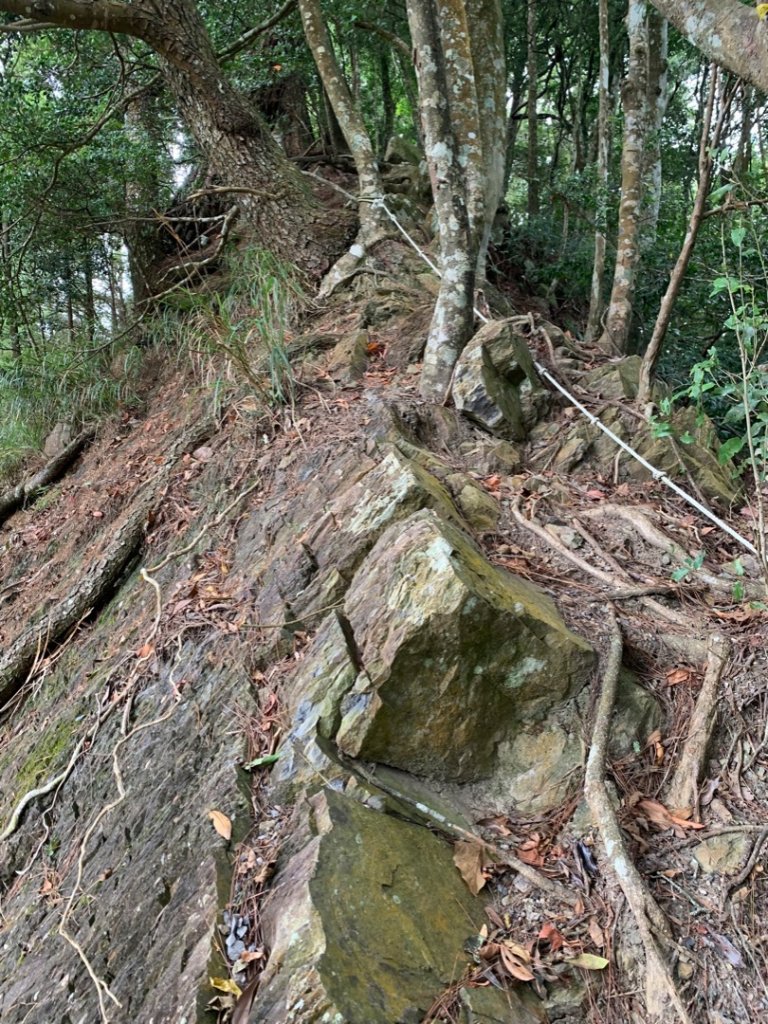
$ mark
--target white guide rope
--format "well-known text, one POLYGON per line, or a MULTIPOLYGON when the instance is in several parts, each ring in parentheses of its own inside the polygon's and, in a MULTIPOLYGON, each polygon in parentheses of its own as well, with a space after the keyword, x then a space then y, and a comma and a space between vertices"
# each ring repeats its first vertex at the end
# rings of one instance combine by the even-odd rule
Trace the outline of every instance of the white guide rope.
MULTIPOLYGON (((672 490, 688 504, 726 533, 741 546, 759 559, 761 555, 755 546, 672 480, 663 472, 656 468, 635 450, 618 436, 597 417, 588 411, 545 367, 534 361, 534 365, 538 373, 547 381, 594 426, 607 436, 618 446, 649 471, 653 478, 672 490)), ((410 245, 437 276, 441 277, 440 271, 402 226, 387 205, 383 196, 373 200, 373 205, 383 209, 387 215, 410 245)), ((474 313, 481 322, 488 323, 490 319, 474 307, 474 313)))

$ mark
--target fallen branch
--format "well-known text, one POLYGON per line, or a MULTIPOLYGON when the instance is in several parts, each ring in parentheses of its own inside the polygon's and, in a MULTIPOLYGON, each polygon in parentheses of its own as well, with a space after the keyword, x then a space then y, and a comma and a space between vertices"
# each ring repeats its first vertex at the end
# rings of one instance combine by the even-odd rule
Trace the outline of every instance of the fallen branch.
POLYGON ((607 859, 636 922, 646 956, 646 1009, 649 1017, 668 1022, 670 1002, 682 1024, 692 1024, 652 931, 672 942, 667 922, 628 854, 605 782, 605 765, 608 740, 623 652, 622 638, 613 610, 609 609, 611 628, 610 648, 603 676, 595 714, 595 723, 585 772, 584 791, 593 821, 600 834, 607 859))
POLYGON ((715 721, 719 681, 731 650, 730 641, 724 635, 715 634, 709 638, 707 653, 707 665, 704 678, 691 719, 687 737, 667 790, 665 803, 672 809, 690 811, 698 821, 698 785, 715 721))
POLYGON ((94 439, 95 429, 88 429, 80 434, 42 468, 27 480, 0 495, 0 525, 6 521, 13 513, 38 497, 44 489, 61 478, 84 449, 94 439))

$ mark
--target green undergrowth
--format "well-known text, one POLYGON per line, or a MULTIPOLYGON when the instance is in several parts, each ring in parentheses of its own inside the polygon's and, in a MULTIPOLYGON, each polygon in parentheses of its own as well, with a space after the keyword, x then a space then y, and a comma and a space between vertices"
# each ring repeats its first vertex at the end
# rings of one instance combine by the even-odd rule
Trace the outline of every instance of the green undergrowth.
POLYGON ((45 438, 57 421, 67 421, 75 432, 84 424, 113 413, 121 404, 133 404, 138 400, 136 385, 141 362, 141 351, 134 346, 126 345, 117 351, 113 348, 97 350, 99 346, 79 338, 59 337, 23 347, 20 356, 0 353, 0 484, 14 479, 27 459, 42 449, 45 438), (112 372, 118 355, 120 359, 120 374, 112 372))
POLYGON ((307 295, 296 270, 262 249, 250 248, 235 254, 230 260, 224 277, 227 283, 223 289, 181 289, 166 298, 163 307, 150 327, 154 342, 174 347, 180 364, 193 367, 201 384, 210 389, 216 403, 221 404, 233 396, 254 395, 267 407, 291 405, 294 397, 295 379, 289 356, 289 348, 295 326, 307 303, 307 295))

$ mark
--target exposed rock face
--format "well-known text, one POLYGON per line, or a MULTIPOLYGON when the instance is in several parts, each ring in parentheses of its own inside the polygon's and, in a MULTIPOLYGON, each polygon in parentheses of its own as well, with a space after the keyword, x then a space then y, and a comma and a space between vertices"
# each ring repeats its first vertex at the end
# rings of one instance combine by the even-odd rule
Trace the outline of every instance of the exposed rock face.
MULTIPOLYGON (((541 729, 544 717, 558 708, 563 720, 557 761, 566 758, 560 782, 580 756, 573 699, 586 682, 594 657, 591 648, 567 629, 551 601, 531 585, 489 564, 464 533, 426 509, 384 532, 356 574, 345 597, 343 618, 328 619, 293 684, 297 714, 276 779, 286 783, 304 764, 318 766, 314 730, 346 756, 390 765, 429 779, 461 786, 471 784, 479 809, 494 809, 501 798, 507 805, 514 800, 514 776, 526 774, 530 767, 511 752, 517 737, 532 729, 541 729)), ((551 807, 563 794, 553 777, 541 800, 551 807)))
MULTIPOLYGON (((264 928, 273 953, 251 1017, 251 1024, 307 1024, 323 1020, 335 1024, 417 1024, 445 986, 458 977, 468 957, 463 948, 483 924, 482 901, 471 896, 452 863, 450 847, 427 830, 368 809, 353 798, 328 790, 313 798, 312 836, 285 868, 265 913, 264 928)), ((517 996, 496 991, 487 1004, 488 1019, 513 1024, 535 1024, 542 1019, 517 996)))
POLYGON ((481 328, 462 352, 456 365, 453 378, 452 395, 456 408, 490 431, 505 434, 520 442, 549 405, 549 395, 539 387, 530 356, 521 337, 516 336, 512 320, 490 322, 481 328))
POLYGON ((385 763, 423 775, 455 782, 477 781, 494 771, 497 743, 513 734, 521 722, 539 719, 553 706, 580 691, 592 662, 592 651, 566 629, 550 600, 530 585, 490 565, 463 534, 427 511, 415 515, 395 531, 385 531, 347 593, 345 609, 359 654, 361 669, 354 686, 342 702, 336 744, 347 755, 385 763))
MULTIPOLYGON (((135 571, 122 581, 118 597, 51 667, 29 704, 38 728, 4 737, 0 752, 0 828, 5 827, 19 797, 64 769, 81 736, 90 735, 98 709, 117 702, 45 816, 35 800, 2 850, 3 917, 0 921, 0 1015, 11 1024, 40 1019, 79 1024, 99 1019, 96 990, 74 949, 56 934, 64 899, 71 892, 83 830, 117 794, 111 759, 117 744, 126 797, 99 822, 87 845, 81 895, 70 924, 96 972, 123 1005, 112 1017, 167 1024, 213 1020, 207 1013, 212 952, 228 891, 232 849, 251 821, 249 801, 237 782, 243 751, 234 709, 253 707, 253 663, 267 665, 293 650, 293 630, 318 631, 293 678, 288 703, 291 730, 274 771, 274 796, 302 800, 327 784, 350 787, 349 755, 389 766, 393 786, 426 802, 441 788, 444 812, 471 827, 472 813, 512 804, 531 764, 522 763, 515 744, 557 728, 564 738, 554 770, 530 783, 544 807, 556 802, 581 750, 575 703, 594 661, 590 646, 568 631, 551 601, 530 585, 490 565, 470 537, 496 525, 499 502, 454 464, 419 446, 451 447, 457 418, 443 409, 432 417, 404 408, 386 422, 409 424, 376 445, 284 449, 270 497, 234 513, 209 543, 221 546, 214 580, 202 582, 196 558, 171 559, 157 574, 169 647, 142 654, 156 612, 152 587, 135 571), (127 726, 143 727, 123 744, 120 727, 125 666, 143 661, 127 726), (213 808, 232 819, 232 846, 216 834, 206 813, 213 808), (41 839, 48 843, 44 856, 33 857, 41 839)), ((479 919, 478 908, 452 866, 449 847, 426 831, 328 792, 316 806, 314 834, 293 837, 294 853, 275 878, 270 940, 275 947, 253 1020, 288 1022, 285 998, 325 1007, 331 1021, 355 1024, 416 1020, 462 963, 462 945, 479 919), (283 948, 292 970, 277 970, 283 948)), ((467 1020, 528 1023, 539 1019, 505 993, 466 992, 467 1020)), ((214 459, 204 463, 207 483, 193 494, 205 522, 225 489, 214 459)), ((71 483, 86 489, 93 469, 85 464, 71 483)), ((313 1019, 299 1006, 295 1021, 313 1019)), ((194 537, 201 521, 185 524, 194 537)))

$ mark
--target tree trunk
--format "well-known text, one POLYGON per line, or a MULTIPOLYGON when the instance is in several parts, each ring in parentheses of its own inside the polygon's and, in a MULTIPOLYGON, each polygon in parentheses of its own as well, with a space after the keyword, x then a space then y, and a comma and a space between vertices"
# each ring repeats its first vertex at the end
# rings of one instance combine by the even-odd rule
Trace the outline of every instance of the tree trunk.
POLYGON ((662 187, 662 166, 661 131, 669 96, 668 87, 668 22, 651 8, 648 12, 648 69, 646 87, 647 93, 648 127, 646 135, 643 194, 641 222, 640 250, 643 254, 648 252, 656 242, 662 187))
POLYGON ((633 299, 640 252, 639 244, 647 112, 648 25, 646 0, 629 0, 627 23, 629 42, 628 68, 622 91, 624 119, 621 190, 618 230, 617 252, 613 284, 604 330, 598 342, 600 349, 610 353, 625 353, 628 349, 633 299))
POLYGON ((504 170, 504 53, 500 0, 407 0, 408 18, 416 56, 420 114, 438 224, 442 281, 425 350, 421 395, 432 402, 445 400, 455 362, 472 330, 474 287, 478 266, 482 267, 491 225, 502 193, 504 170))
POLYGON ((141 154, 129 170, 125 186, 126 220, 123 236, 128 253, 129 272, 134 308, 141 313, 153 295, 153 272, 163 255, 158 227, 152 211, 158 208, 160 185, 155 146, 160 144, 160 126, 153 96, 148 92, 142 92, 126 106, 124 117, 125 131, 136 154, 141 154), (148 152, 147 141, 153 152, 148 152))
POLYGON ((452 94, 440 28, 445 0, 407 0, 409 26, 414 46, 419 93, 419 107, 438 226, 440 252, 441 284, 426 345, 421 383, 421 396, 430 401, 441 402, 445 399, 454 365, 472 330, 475 258, 471 245, 471 237, 464 179, 448 99, 452 94))
POLYGON ((650 342, 644 355, 639 377, 639 385, 637 399, 638 406, 642 409, 650 402, 653 376, 675 303, 691 258, 703 217, 711 186, 713 163, 713 153, 719 146, 731 96, 722 95, 716 124, 712 130, 712 118, 716 90, 719 76, 717 67, 712 65, 708 95, 702 123, 698 165, 698 182, 696 194, 684 241, 671 275, 669 283, 661 303, 650 342))
POLYGON ((318 0, 299 0, 299 6, 306 39, 316 64, 322 82, 355 163, 358 176, 360 229, 354 244, 337 263, 323 282, 320 295, 325 297, 354 273, 365 259, 370 248, 393 230, 382 209, 374 201, 383 195, 383 187, 372 143, 358 107, 348 86, 334 53, 331 40, 318 0))
POLYGON ((527 159, 527 213, 529 220, 539 215, 540 205, 538 154, 537 94, 538 84, 536 45, 536 31, 537 15, 536 0, 528 0, 527 39, 527 118, 528 136, 527 159))
POLYGON ((675 26, 688 41, 713 61, 732 71, 739 77, 753 84, 764 93, 768 92, 768 25, 762 23, 754 7, 743 4, 737 0, 651 0, 656 9, 675 26))
POLYGON ((238 202, 259 243, 283 260, 291 262, 313 277, 319 277, 328 267, 329 249, 337 246, 330 238, 319 238, 315 224, 320 212, 299 171, 289 162, 260 117, 224 76, 195 0, 166 0, 162 6, 151 0, 137 0, 130 4, 101 0, 52 0, 31 6, 28 0, 0 0, 0 10, 47 24, 69 29, 92 29, 125 34, 142 40, 160 57, 161 71, 176 101, 181 116, 205 157, 210 169, 224 184, 239 188, 238 202))
POLYGON ((600 336, 604 302, 604 290, 607 212, 610 131, 609 126, 610 100, 610 43, 608 9, 608 0, 599 0, 599 82, 597 140, 596 224, 593 269, 590 296, 590 302, 586 333, 587 342, 593 342, 600 336))
POLYGON ((480 131, 481 159, 479 190, 482 203, 483 218, 482 229, 479 234, 479 248, 476 271, 478 282, 484 281, 487 249, 495 217, 504 196, 506 147, 506 85, 507 81, 503 24, 500 0, 466 0, 470 30, 470 42, 475 81, 476 103, 480 131))

